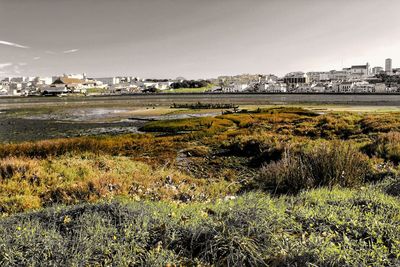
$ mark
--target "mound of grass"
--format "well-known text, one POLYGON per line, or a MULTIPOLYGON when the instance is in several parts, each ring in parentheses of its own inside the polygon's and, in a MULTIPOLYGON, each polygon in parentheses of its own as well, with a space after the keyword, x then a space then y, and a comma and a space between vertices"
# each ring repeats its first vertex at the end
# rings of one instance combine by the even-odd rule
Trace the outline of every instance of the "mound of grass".
POLYGON ((351 187, 360 186, 366 182, 372 176, 373 168, 367 156, 363 154, 356 148, 348 144, 336 142, 332 143, 324 143, 316 144, 310 149, 299 147, 290 148, 286 149, 281 160, 267 164, 262 168, 260 176, 255 179, 256 187, 266 190, 281 193, 297 193, 302 190, 325 186, 331 187, 337 185, 344 187, 351 187))
POLYGON ((372 156, 377 156, 382 158, 393 162, 397 164, 400 162, 400 132, 396 132, 392 131, 394 132, 384 133, 379 135, 369 144, 364 147, 364 151, 368 154, 372 156))
POLYGON ((296 197, 274 199, 262 194, 249 194, 234 200, 222 201, 212 204, 193 204, 181 206, 165 203, 125 202, 116 202, 81 205, 67 208, 59 207, 32 213, 16 215, 0 220, 0 262, 1 266, 20 265, 61 266, 65 265, 162 266, 180 265, 191 266, 307 266, 311 265, 326 266, 394 266, 400 264, 400 227, 399 223, 400 205, 399 200, 373 190, 365 191, 319 189, 304 193, 296 197))
POLYGON ((391 113, 393 114, 388 114, 366 115, 360 122, 364 132, 368 133, 371 132, 382 132, 399 131, 400 129, 400 121, 399 114, 397 113, 391 113))

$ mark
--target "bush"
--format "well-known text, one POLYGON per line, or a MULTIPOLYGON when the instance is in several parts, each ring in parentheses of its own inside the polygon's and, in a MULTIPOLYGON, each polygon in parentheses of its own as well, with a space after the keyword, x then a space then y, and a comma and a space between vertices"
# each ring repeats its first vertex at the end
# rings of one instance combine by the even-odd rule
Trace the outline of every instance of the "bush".
POLYGON ((368 157, 349 144, 337 142, 327 143, 320 144, 309 150, 304 148, 293 148, 286 149, 281 160, 263 166, 261 173, 255 180, 256 187, 259 187, 264 190, 270 191, 272 190, 279 193, 287 192, 296 193, 302 190, 324 186, 331 187, 335 185, 346 187, 352 187, 361 185, 369 178, 372 173, 372 166, 369 161, 368 157))
POLYGON ((391 132, 382 134, 376 137, 374 141, 363 148, 364 151, 371 156, 377 156, 386 160, 389 160, 397 164, 400 162, 400 132, 391 132))
POLYGON ((286 145, 284 143, 288 141, 286 137, 282 138, 273 135, 261 134, 255 134, 251 135, 239 135, 234 137, 230 140, 226 142, 222 145, 222 148, 227 149, 225 153, 230 155, 250 157, 252 159, 250 163, 252 166, 259 167, 264 163, 274 161, 281 159, 283 153, 286 145))

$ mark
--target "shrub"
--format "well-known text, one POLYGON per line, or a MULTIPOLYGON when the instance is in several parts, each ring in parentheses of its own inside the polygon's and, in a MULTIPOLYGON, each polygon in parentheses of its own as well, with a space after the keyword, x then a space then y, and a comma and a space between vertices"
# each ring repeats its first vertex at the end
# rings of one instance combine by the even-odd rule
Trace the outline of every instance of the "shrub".
POLYGON ((226 142, 221 146, 229 151, 225 152, 232 155, 240 156, 251 157, 252 161, 251 160, 252 165, 258 167, 262 164, 266 162, 275 161, 280 159, 285 148, 286 144, 288 138, 284 137, 279 137, 274 135, 260 134, 255 134, 251 135, 239 135, 226 142))
POLYGON ((259 176, 255 180, 256 186, 268 191, 297 193, 303 189, 308 189, 323 186, 331 187, 335 185, 346 187, 350 187, 359 186, 369 178, 372 173, 372 167, 367 156, 363 154, 349 144, 337 142, 331 143, 322 143, 309 150, 304 148, 293 148, 286 149, 281 160, 264 165, 259 176))
POLYGON ((378 135, 373 142, 367 145, 362 149, 371 156, 377 156, 382 158, 386 160, 389 160, 397 164, 400 162, 400 132, 391 132, 378 135))

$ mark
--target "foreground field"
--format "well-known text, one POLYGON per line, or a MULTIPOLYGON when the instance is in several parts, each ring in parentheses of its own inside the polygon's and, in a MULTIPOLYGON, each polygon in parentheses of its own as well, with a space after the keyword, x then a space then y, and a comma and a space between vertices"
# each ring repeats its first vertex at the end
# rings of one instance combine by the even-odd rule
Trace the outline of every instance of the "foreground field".
POLYGON ((400 159, 400 113, 374 112, 315 111, 294 107, 243 110, 241 112, 216 116, 147 122, 139 129, 146 134, 70 138, 7 144, 0 145, 0 212, 4 218, 0 220, 0 265, 17 265, 21 263, 36 265, 83 265, 162 266, 170 264, 183 265, 252 266, 256 265, 291 266, 313 264, 320 266, 395 266, 400 264, 400 212, 398 166, 400 159))
POLYGON ((212 266, 304 266, 311 263, 320 266, 398 266, 400 251, 400 205, 398 199, 385 195, 377 190, 367 189, 361 191, 341 189, 318 189, 292 197, 273 198, 263 194, 247 194, 234 200, 217 201, 211 204, 193 204, 183 205, 167 203, 129 202, 114 201, 109 203, 88 204, 65 208, 54 208, 35 213, 21 214, 0 221, 0 265, 5 266, 15 265, 46 266, 85 266, 89 265, 104 266, 212 266))

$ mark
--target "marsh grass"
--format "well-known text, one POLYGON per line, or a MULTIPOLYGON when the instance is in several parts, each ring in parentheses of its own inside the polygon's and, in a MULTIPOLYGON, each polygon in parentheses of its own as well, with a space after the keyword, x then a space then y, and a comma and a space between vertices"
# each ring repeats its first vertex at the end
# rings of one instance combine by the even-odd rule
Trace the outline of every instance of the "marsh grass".
POLYGON ((266 190, 279 193, 297 193, 302 190, 325 186, 328 187, 338 186, 347 187, 354 187, 363 185, 373 175, 373 169, 368 157, 350 144, 338 142, 326 143, 315 144, 313 148, 309 149, 302 147, 297 147, 287 148, 283 154, 282 159, 278 161, 272 162, 263 166, 260 176, 255 180, 256 186, 266 190))

